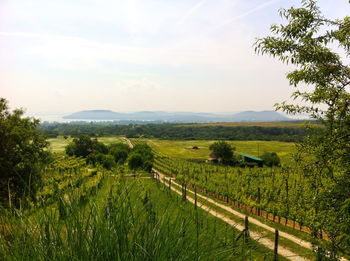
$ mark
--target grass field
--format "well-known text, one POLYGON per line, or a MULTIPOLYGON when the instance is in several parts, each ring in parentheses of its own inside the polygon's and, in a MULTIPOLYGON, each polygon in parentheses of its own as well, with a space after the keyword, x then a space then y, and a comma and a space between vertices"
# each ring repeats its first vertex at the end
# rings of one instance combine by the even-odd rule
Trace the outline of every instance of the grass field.
MULTIPOLYGON (((181 141, 168 140, 148 139, 143 139, 157 151, 168 156, 178 158, 207 159, 210 153, 209 147, 214 141, 203 140, 181 141), (195 145, 200 148, 198 150, 192 149, 195 145)), ((291 153, 295 150, 295 144, 293 143, 274 141, 228 141, 234 148, 235 146, 237 152, 247 154, 258 157, 267 152, 276 152, 284 163, 291 157, 291 153)), ((50 142, 50 147, 52 151, 57 153, 64 152, 64 148, 72 141, 72 138, 64 139, 61 135, 59 137, 47 140, 50 142)), ((106 145, 117 142, 124 142, 123 138, 119 136, 115 136, 111 137, 99 137, 98 140, 106 145)))
MULTIPOLYGON (((157 151, 171 157, 180 158, 207 159, 210 153, 209 147, 214 141, 197 140, 189 141, 158 140, 154 139, 150 139, 146 141, 157 151), (197 150, 193 149, 194 145, 200 148, 197 150)), ((291 143, 274 141, 228 141, 234 148, 235 146, 237 152, 247 154, 258 157, 267 152, 276 152, 284 163, 288 160, 295 149, 295 144, 291 143)))
MULTIPOLYGON (((70 137, 66 139, 62 136, 57 136, 59 137, 55 138, 48 139, 50 146, 51 151, 57 153, 64 152, 65 146, 67 146, 71 141, 72 143, 73 138, 70 137)), ((98 141, 99 141, 107 145, 118 142, 124 142, 124 140, 122 137, 118 136, 113 136, 109 137, 98 137, 98 141)))

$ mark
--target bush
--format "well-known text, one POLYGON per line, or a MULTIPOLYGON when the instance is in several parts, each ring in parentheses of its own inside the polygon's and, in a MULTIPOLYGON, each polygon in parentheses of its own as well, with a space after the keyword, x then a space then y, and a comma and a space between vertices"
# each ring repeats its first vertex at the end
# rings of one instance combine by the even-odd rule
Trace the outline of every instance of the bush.
POLYGON ((9 110, 7 99, 0 98, 0 186, 0 204, 10 198, 16 202, 22 197, 29 197, 34 200, 36 190, 41 186, 41 172, 44 166, 50 159, 50 154, 47 150, 48 144, 46 138, 38 128, 39 124, 39 120, 23 117, 24 111, 20 109, 12 111, 9 110))
POLYGON ((108 154, 106 155, 100 154, 104 156, 102 158, 102 162, 101 162, 103 167, 108 170, 111 170, 115 165, 116 164, 113 156, 108 154))
POLYGON ((141 169, 144 163, 144 159, 141 154, 136 152, 131 152, 128 158, 128 165, 131 170, 134 170, 141 169))
POLYGON ((113 155, 115 162, 119 164, 123 164, 126 160, 130 151, 130 149, 128 146, 128 145, 121 143, 117 143, 109 146, 109 154, 113 155))
POLYGON ((150 172, 153 166, 153 163, 154 155, 152 150, 151 147, 146 144, 136 144, 129 155, 128 160, 128 165, 130 169, 134 170, 141 169, 150 172))
POLYGON ((86 158, 89 154, 94 153, 101 153, 105 154, 109 152, 107 146, 102 143, 98 142, 97 139, 91 139, 89 136, 85 135, 80 135, 79 138, 74 138, 72 143, 68 144, 65 148, 66 154, 73 156, 84 157, 86 158))
POLYGON ((263 164, 270 167, 275 166, 280 166, 280 159, 276 152, 271 152, 273 153, 266 153, 261 156, 262 161, 263 159, 263 164))

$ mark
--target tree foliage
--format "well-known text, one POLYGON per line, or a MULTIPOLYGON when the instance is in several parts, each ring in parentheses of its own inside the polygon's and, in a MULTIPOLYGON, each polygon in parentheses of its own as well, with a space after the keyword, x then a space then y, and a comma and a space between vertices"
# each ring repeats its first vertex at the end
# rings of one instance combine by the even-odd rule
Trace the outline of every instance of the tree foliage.
POLYGON ((16 109, 11 112, 8 106, 8 102, 4 99, 0 97, 0 186, 0 201, 5 202, 8 198, 18 203, 18 199, 24 196, 34 198, 35 193, 41 182, 41 172, 42 168, 49 159, 50 154, 47 150, 48 144, 45 137, 38 128, 39 120, 27 117, 23 117, 24 113, 23 109, 16 109))
POLYGON ((292 64, 295 69, 288 73, 287 77, 291 85, 296 88, 291 97, 300 104, 289 104, 285 102, 276 105, 277 109, 281 109, 290 114, 305 113, 322 123, 323 127, 316 132, 311 132, 304 140, 299 147, 298 167, 309 179, 314 188, 315 197, 312 203, 314 207, 314 235, 317 239, 319 229, 325 229, 329 233, 332 245, 327 247, 331 252, 331 257, 335 258, 336 253, 349 247, 350 223, 349 216, 341 209, 345 209, 350 197, 350 96, 349 92, 350 78, 350 68, 346 57, 350 55, 350 17, 334 20, 329 19, 323 16, 315 0, 304 0, 300 8, 281 9, 280 15, 287 20, 286 24, 271 26, 272 35, 256 41, 256 52, 264 54, 269 54, 285 63, 292 64))
POLYGON ((109 147, 109 154, 113 155, 114 158, 116 163, 121 164, 123 164, 126 160, 130 151, 130 149, 127 144, 121 143, 114 143, 116 144, 111 144, 109 147))
POLYGON ((150 172, 153 166, 154 156, 152 149, 149 145, 145 144, 136 144, 132 149, 128 157, 128 165, 130 169, 134 170, 141 169, 150 172))
POLYGON ((218 141, 211 144, 209 148, 212 152, 218 159, 221 163, 225 164, 229 163, 233 160, 234 156, 234 152, 235 148, 233 147, 228 143, 224 141, 218 141))
POLYGON ((89 154, 94 153, 101 153, 105 154, 109 151, 108 150, 107 146, 102 143, 98 142, 98 140, 96 139, 91 139, 89 136, 85 135, 80 135, 79 138, 74 138, 72 142, 68 145, 67 145, 65 149, 66 153, 67 154, 71 156, 83 157, 87 157, 89 154))
POLYGON ((274 166, 280 166, 280 159, 276 152, 272 152, 270 153, 264 153, 261 157, 261 158, 263 161, 264 165, 271 167, 274 166))
POLYGON ((64 123, 53 124, 45 124, 41 126, 48 135, 69 135, 73 137, 78 137, 82 134, 94 137, 96 132, 103 136, 118 135, 124 135, 130 138, 136 138, 142 136, 146 138, 154 138, 176 140, 264 140, 271 141, 273 140, 291 142, 300 141, 305 135, 307 131, 303 126, 298 124, 294 127, 282 126, 284 127, 240 126, 208 126, 194 125, 172 124, 150 124, 142 125, 142 130, 133 124, 127 125, 104 125, 96 123, 91 124, 73 123, 68 124, 64 123))

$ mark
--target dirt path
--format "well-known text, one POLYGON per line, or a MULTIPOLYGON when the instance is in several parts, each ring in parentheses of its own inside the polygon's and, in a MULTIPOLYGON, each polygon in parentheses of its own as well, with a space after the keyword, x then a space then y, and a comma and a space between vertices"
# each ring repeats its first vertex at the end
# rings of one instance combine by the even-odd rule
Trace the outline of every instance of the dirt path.
MULTIPOLYGON (((244 229, 244 226, 240 224, 235 222, 228 217, 218 212, 203 204, 202 204, 197 206, 213 215, 219 218, 228 224, 232 226, 241 231, 244 229)), ((207 197, 197 193, 197 196, 207 201, 208 202, 217 206, 236 216, 244 219, 245 215, 229 207, 219 203, 207 197)), ((253 239, 259 241, 259 243, 272 250, 274 249, 274 243, 272 240, 265 238, 263 234, 256 232, 250 231, 250 234, 253 239)), ((308 260, 287 249, 282 246, 279 246, 279 254, 286 258, 290 260, 308 260)), ((311 244, 296 237, 288 234, 284 232, 279 232, 280 236, 288 239, 302 246, 307 248, 311 248, 311 244)), ((263 228, 268 231, 275 232, 275 229, 266 225, 255 219, 250 217, 250 222, 263 228)), ((167 185, 169 178, 155 169, 152 170, 159 174, 160 180, 163 184, 167 185)), ((131 149, 133 145, 129 139, 125 138, 126 143, 127 143, 131 149)), ((171 187, 172 190, 180 195, 181 195, 181 191, 173 187, 171 187)), ((194 204, 194 199, 188 196, 188 201, 194 204)), ((181 186, 172 180, 174 184, 181 186)), ((187 191, 193 193, 191 190, 187 189, 187 191)))
MULTIPOLYGON (((199 207, 214 216, 222 220, 228 224, 234 227, 238 230, 242 231, 244 228, 244 226, 240 224, 235 222, 228 217, 216 211, 209 207, 204 204, 198 204, 198 208, 199 207)), ((263 234, 254 231, 250 231, 251 238, 255 240, 269 249, 274 251, 274 242, 267 238, 265 238, 263 234)), ((283 256, 289 260, 310 260, 302 257, 288 249, 282 246, 279 246, 278 251, 279 255, 283 256)), ((164 185, 168 185, 169 178, 162 174, 157 171, 158 175, 159 173, 160 180, 164 185)), ((195 205, 195 200, 191 197, 187 197, 187 201, 195 205)), ((180 195, 182 195, 181 191, 173 187, 170 189, 180 195)), ((203 199, 207 199, 206 197, 202 196, 203 199)), ((217 203, 213 201, 213 205, 217 203)), ((197 196, 200 196, 198 193, 197 196)), ((242 215, 241 213, 238 214, 242 215)))
MULTIPOLYGON (((197 193, 197 197, 199 197, 209 202, 210 203, 215 205, 234 215, 243 219, 247 216, 235 210, 230 207, 220 203, 210 198, 197 193)), ((289 234, 285 232, 279 231, 279 235, 282 237, 287 239, 305 248, 312 250, 312 244, 297 237, 289 234)), ((274 233, 275 232, 275 228, 269 226, 252 217, 249 217, 249 222, 254 224, 266 230, 274 233)), ((157 170, 158 175, 163 175, 164 179, 168 179, 164 174, 160 174, 157 170)), ((194 193, 194 192, 188 189, 186 190, 190 192, 190 193, 194 193)), ((180 186, 177 182, 173 182, 179 186, 180 186)))
POLYGON ((124 139, 129 147, 132 148, 134 147, 130 140, 128 138, 124 138, 124 139))
MULTIPOLYGON (((199 193, 197 193, 197 197, 201 198, 214 205, 240 218, 244 219, 245 215, 229 207, 199 193)), ((205 205, 200 205, 201 208, 213 215, 221 219, 230 225, 235 227, 240 230, 242 230, 245 228, 240 224, 236 223, 226 216, 217 212, 209 207, 205 205)), ((282 231, 279 231, 279 235, 284 238, 294 243, 299 245, 304 248, 312 250, 312 244, 309 242, 301 239, 297 237, 282 231)), ((279 246, 279 254, 290 260, 309 260, 296 254, 283 246, 279 246)), ((250 232, 251 236, 269 249, 273 250, 274 244, 271 240, 266 238, 261 234, 257 232, 250 232)), ((269 226, 252 217, 249 217, 249 222, 258 226, 270 232, 275 232, 275 228, 269 226)), ((166 176, 158 171, 154 170, 159 174, 161 182, 167 185, 168 183, 169 177, 166 176)), ((129 139, 125 138, 125 140, 132 149, 133 145, 129 139)), ((173 191, 181 195, 181 191, 180 191, 173 187, 170 187, 173 191)), ((189 197, 188 196, 188 201, 194 204, 194 199, 189 197)), ((349 261, 344 258, 340 258, 341 261, 349 261)), ((190 189, 187 189, 188 192, 193 193, 190 189)), ((172 182, 179 186, 180 186, 177 182, 172 182)))

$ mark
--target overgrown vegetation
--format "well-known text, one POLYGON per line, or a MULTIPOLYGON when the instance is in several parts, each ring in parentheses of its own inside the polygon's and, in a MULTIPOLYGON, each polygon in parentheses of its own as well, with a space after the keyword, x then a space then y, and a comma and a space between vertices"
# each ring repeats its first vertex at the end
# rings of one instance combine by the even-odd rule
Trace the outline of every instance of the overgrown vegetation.
POLYGON ((277 105, 277 109, 281 109, 290 114, 301 113, 308 113, 312 119, 322 123, 323 127, 305 138, 299 147, 297 160, 295 166, 305 178, 305 182, 311 187, 315 196, 308 202, 313 210, 310 214, 314 237, 318 238, 320 229, 326 230, 332 243, 327 249, 316 248, 321 257, 329 250, 330 258, 336 259, 336 255, 345 249, 349 249, 350 235, 350 213, 346 210, 350 209, 350 115, 349 111, 350 101, 349 89, 350 83, 350 68, 347 58, 350 54, 350 17, 333 20, 323 16, 315 0, 303 0, 301 8, 282 9, 279 14, 286 20, 286 24, 276 25, 271 26, 272 35, 258 40, 256 44, 257 53, 268 54, 283 62, 293 64, 295 69, 288 73, 287 77, 291 85, 296 88, 292 95, 293 100, 298 100, 299 104, 289 104, 285 102, 277 105), (307 89, 302 87, 308 85, 307 89))
POLYGON ((47 150, 48 144, 44 136, 38 128, 39 121, 32 118, 24 117, 24 111, 21 109, 9 110, 8 102, 4 99, 0 97, 0 204, 12 204, 19 206, 22 200, 28 199, 32 200, 35 199, 36 191, 40 188, 43 169, 50 160, 50 154, 47 150))
MULTIPOLYGON (((159 186, 153 180, 141 179, 142 180, 124 178, 120 176, 112 177, 105 175, 102 181, 97 183, 98 187, 90 189, 84 184, 98 176, 91 176, 79 186, 70 186, 68 190, 57 190, 51 198, 54 204, 47 208, 45 204, 34 212, 26 212, 19 210, 15 212, 3 210, 0 219, 0 224, 7 224, 0 227, 0 259, 5 260, 135 260, 231 260, 245 260, 260 257, 268 258, 272 256, 270 251, 258 246, 255 242, 246 242, 237 239, 240 232, 230 229, 227 225, 199 209, 194 209, 192 205, 182 201, 178 196, 170 195, 168 189, 159 186)), ((57 175, 63 175, 61 183, 70 176, 67 167, 65 171, 56 172, 57 175)), ((69 166, 74 166, 73 160, 69 166)))

